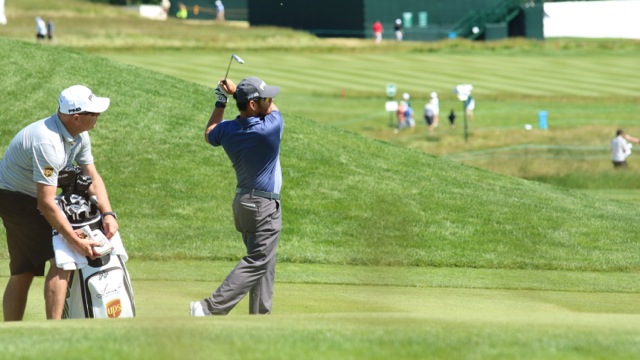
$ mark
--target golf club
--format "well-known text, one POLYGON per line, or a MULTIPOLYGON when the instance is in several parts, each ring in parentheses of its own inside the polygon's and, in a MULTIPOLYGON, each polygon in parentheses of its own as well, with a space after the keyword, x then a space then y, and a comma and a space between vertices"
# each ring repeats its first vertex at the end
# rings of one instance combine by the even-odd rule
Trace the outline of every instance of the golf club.
POLYGON ((234 60, 240 64, 244 64, 245 62, 241 58, 234 54, 232 54, 227 70, 225 74, 224 80, 226 80, 229 72, 232 61, 233 60, 234 60))

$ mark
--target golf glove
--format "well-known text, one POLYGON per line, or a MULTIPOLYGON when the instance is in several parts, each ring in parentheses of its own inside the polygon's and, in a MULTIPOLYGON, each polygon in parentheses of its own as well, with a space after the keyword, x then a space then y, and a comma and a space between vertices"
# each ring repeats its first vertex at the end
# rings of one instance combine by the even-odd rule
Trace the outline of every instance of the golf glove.
POLYGON ((215 93, 217 97, 217 103, 220 103, 225 104, 228 102, 228 98, 229 94, 227 93, 218 85, 215 89, 215 93))

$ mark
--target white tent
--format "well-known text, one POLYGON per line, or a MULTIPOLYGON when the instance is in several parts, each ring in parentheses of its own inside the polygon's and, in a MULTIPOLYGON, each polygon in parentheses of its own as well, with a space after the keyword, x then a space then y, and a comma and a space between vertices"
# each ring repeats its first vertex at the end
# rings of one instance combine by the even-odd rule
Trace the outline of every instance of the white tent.
POLYGON ((584 1, 544 2, 544 18, 543 22, 545 38, 562 37, 595 38, 617 38, 640 39, 640 26, 638 26, 638 16, 640 12, 640 0, 613 0, 611 1, 584 1))

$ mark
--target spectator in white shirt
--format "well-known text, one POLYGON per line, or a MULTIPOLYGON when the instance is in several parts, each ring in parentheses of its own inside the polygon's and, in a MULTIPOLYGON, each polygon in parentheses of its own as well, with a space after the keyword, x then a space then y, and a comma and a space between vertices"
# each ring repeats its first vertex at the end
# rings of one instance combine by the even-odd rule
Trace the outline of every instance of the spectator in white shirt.
POLYGON ((46 38, 47 36, 47 26, 44 20, 39 16, 38 15, 35 19, 36 25, 36 36, 37 40, 42 40, 46 38))
POLYGON ((631 153, 632 144, 629 142, 634 142, 640 144, 640 139, 636 138, 625 133, 622 129, 618 129, 616 133, 616 137, 613 138, 610 145, 612 157, 612 161, 614 168, 626 168, 628 165, 626 159, 631 153))

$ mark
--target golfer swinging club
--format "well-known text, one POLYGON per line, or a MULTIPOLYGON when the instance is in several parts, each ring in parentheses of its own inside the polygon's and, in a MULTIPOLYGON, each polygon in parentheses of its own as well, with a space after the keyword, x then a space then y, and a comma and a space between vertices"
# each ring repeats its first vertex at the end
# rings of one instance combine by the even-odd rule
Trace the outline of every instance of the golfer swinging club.
POLYGON ((190 316, 226 315, 249 292, 249 314, 267 314, 271 312, 277 248, 282 224, 281 215, 280 192, 282 180, 279 158, 281 138, 284 124, 282 116, 272 99, 279 93, 279 87, 266 85, 264 81, 254 77, 250 77, 241 81, 237 86, 229 79, 220 81, 216 89, 217 102, 205 130, 205 140, 213 146, 222 146, 231 161, 236 173, 237 188, 232 207, 236 230, 241 233, 247 253, 210 297, 190 304, 190 316), (233 120, 223 121, 224 110, 229 96, 233 96, 240 115, 233 120))

